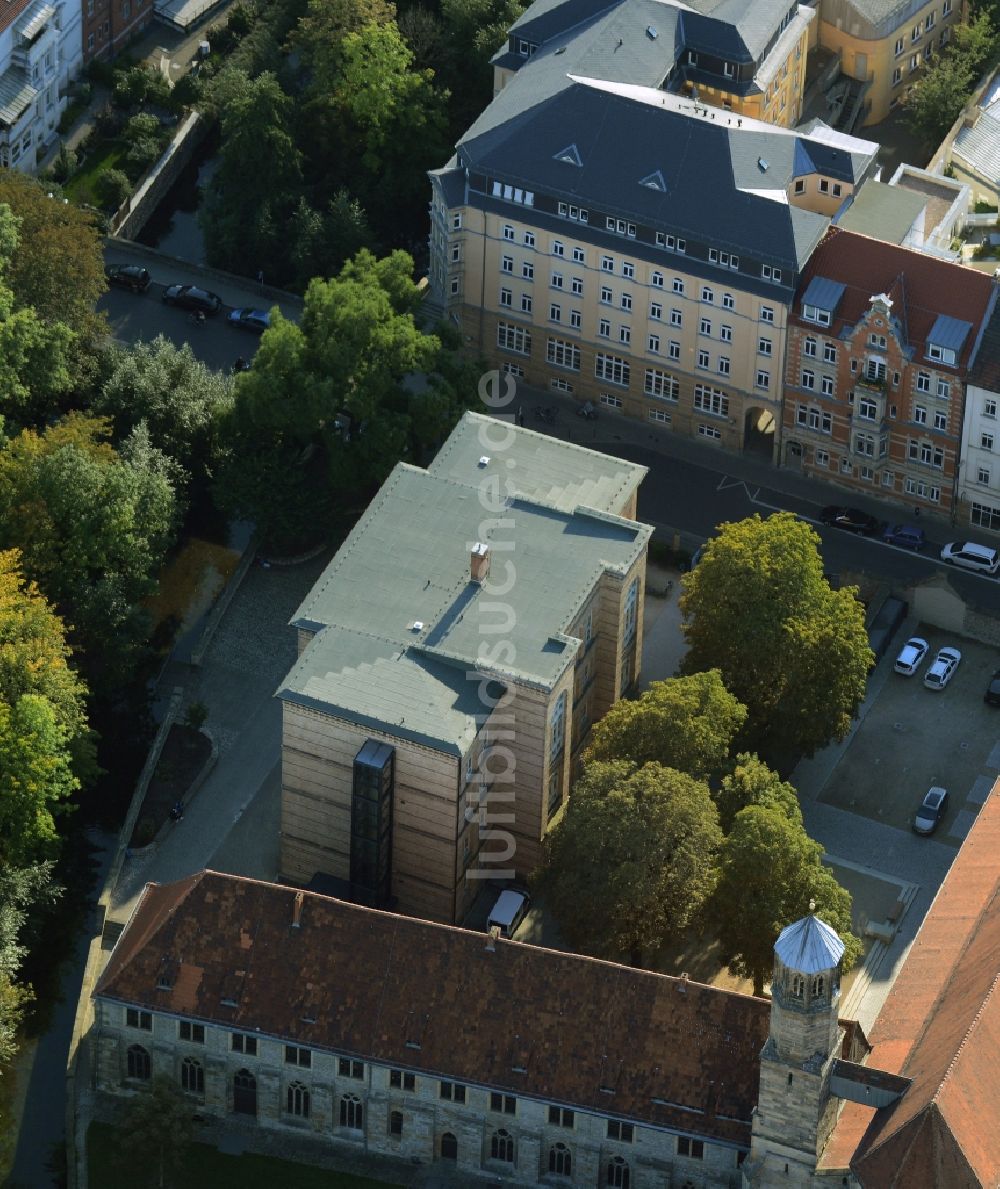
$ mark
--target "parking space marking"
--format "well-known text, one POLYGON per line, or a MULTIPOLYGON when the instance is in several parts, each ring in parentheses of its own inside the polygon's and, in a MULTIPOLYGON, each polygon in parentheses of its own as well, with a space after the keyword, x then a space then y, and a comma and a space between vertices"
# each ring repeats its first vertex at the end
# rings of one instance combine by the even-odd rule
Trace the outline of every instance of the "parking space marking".
POLYGON ((996 743, 985 762, 985 766, 996 770, 1000 770, 1000 743, 996 743))
POLYGON ((956 839, 961 840, 966 837, 974 822, 976 817, 975 813, 967 809, 963 809, 958 812, 947 836, 956 839))
POLYGON ((994 779, 986 776, 980 775, 975 780, 972 788, 967 795, 966 800, 980 805, 984 804, 994 784, 994 779))

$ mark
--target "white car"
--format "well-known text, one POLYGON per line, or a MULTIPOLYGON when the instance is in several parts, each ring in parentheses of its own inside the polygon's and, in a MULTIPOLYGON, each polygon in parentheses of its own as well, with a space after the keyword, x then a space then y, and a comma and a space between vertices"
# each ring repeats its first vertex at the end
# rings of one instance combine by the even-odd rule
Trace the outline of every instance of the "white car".
POLYGON ((942 647, 924 676, 923 683, 927 688, 938 690, 943 689, 951 679, 961 660, 961 654, 957 649, 950 647, 942 647))
POLYGON ((913 637, 908 640, 901 650, 895 662, 894 668, 895 672, 907 676, 913 676, 922 663, 929 649, 927 641, 918 637, 913 637))

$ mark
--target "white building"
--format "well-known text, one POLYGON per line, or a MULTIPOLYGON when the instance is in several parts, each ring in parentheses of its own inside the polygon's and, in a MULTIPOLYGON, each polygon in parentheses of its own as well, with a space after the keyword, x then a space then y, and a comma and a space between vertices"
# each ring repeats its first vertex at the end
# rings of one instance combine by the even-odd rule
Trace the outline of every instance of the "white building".
POLYGON ((956 508, 957 524, 971 526, 978 531, 1000 533, 1000 385, 1000 312, 995 310, 985 329, 975 365, 970 371, 966 394, 956 508))
POLYGON ((36 169, 39 148, 52 141, 65 103, 65 87, 71 74, 78 69, 82 53, 79 31, 80 9, 67 0, 57 5, 44 0, 10 0, 0 14, 0 165, 31 173, 36 169))

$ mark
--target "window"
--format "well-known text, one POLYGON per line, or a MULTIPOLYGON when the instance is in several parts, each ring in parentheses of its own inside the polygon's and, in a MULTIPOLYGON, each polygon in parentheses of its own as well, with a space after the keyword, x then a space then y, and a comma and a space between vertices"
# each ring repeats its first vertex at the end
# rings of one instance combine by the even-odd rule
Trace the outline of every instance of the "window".
POLYGON ((972 524, 981 527, 995 531, 1000 529, 1000 508, 973 502, 971 506, 971 512, 970 519, 972 524))
POLYGON ((257 1056, 257 1037, 235 1032, 231 1034, 231 1050, 253 1056, 257 1056))
POLYGON ((914 408, 914 422, 918 424, 927 424, 927 410, 924 406, 916 405, 914 408))
POLYGON ((990 482, 991 473, 990 468, 980 465, 977 472, 977 483, 984 485, 988 485, 990 482))
POLYGON ((353 1094, 341 1096, 339 1108, 339 1114, 340 1126, 346 1128, 354 1130, 363 1130, 364 1107, 359 1097, 353 1094))
POLYGON ((700 349, 697 354, 697 366, 701 369, 708 369, 710 365, 710 356, 708 350, 700 349))
POLYGON ((714 295, 713 290, 709 287, 703 285, 701 292, 701 301, 710 304, 714 302, 714 295))
POLYGON ((722 297, 722 305, 724 309, 731 310, 735 309, 735 299, 732 293, 725 292, 722 297))
POLYGON ((991 419, 996 419, 997 415, 997 400, 986 399, 983 404, 982 413, 983 417, 991 419))
POLYGON ((527 314, 531 314, 533 306, 533 297, 529 294, 521 294, 521 312, 527 314))
POLYGON ((451 263, 459 263, 461 259, 461 245, 456 243, 451 248, 450 253, 451 263))
POLYGON ((835 393, 834 380, 831 376, 821 376, 821 390, 823 395, 832 397, 835 393))
POLYGON ((619 357, 598 352, 595 357, 595 377, 625 386, 629 384, 630 374, 630 366, 627 361, 619 357))
POLYGON ((285 1063, 295 1065, 304 1068, 311 1068, 311 1049, 289 1045, 285 1045, 285 1063))
POLYGON ((561 322, 561 306, 557 304, 550 304, 549 311, 549 320, 555 322, 561 322))
POLYGON ((864 377, 866 381, 878 384, 884 384, 886 377, 886 367, 885 362, 877 358, 871 357, 866 360, 864 371, 864 377))
POLYGON ((818 407, 801 405, 796 407, 796 424, 807 429, 816 430, 827 434, 832 433, 832 413, 821 411, 818 407))
POLYGON ((815 388, 815 373, 809 369, 803 369, 801 373, 800 383, 802 387, 809 389, 815 388))
POLYGON ((598 333, 600 337, 609 338, 611 331, 611 324, 609 320, 605 319, 599 319, 598 333))
POLYGON ((571 1153, 565 1144, 557 1143, 550 1148, 549 1157, 549 1170, 550 1174, 569 1177, 572 1173, 572 1164, 571 1153))
POLYGON ((732 342, 733 336, 732 327, 723 323, 720 327, 720 339, 724 342, 732 342))
POLYGON ((802 195, 805 191, 805 183, 803 178, 796 178, 794 184, 794 193, 797 195, 802 195))
POLYGON ((677 276, 672 279, 672 291, 676 294, 683 295, 685 291, 685 285, 683 280, 677 276))
POLYGON ((150 1012, 132 1008, 126 1008, 126 1027, 141 1029, 145 1031, 152 1031, 152 1015, 150 1012))
POLYGON ((654 270, 651 274, 650 283, 652 287, 660 288, 664 288, 665 283, 664 274, 658 270, 654 270))
POLYGON ((693 406, 696 410, 719 416, 728 416, 729 400, 725 393, 708 385, 696 384, 694 390, 693 406))
POLYGON ((308 1089, 303 1083, 297 1081, 289 1084, 286 1091, 286 1112, 291 1115, 302 1118, 308 1118, 310 1109, 310 1093, 308 1089))
POLYGON ((571 292, 575 295, 583 295, 583 282, 582 278, 573 277, 571 283, 571 292))
POLYGON ((831 322, 831 315, 829 311, 822 310, 813 305, 803 303, 802 310, 802 315, 803 319, 823 326, 829 326, 831 322))
POLYGON ((619 396, 609 393, 601 393, 599 398, 601 404, 611 408, 618 409, 623 408, 623 401, 619 396))
POLYGON ((573 261, 577 263, 585 263, 586 260, 585 250, 579 247, 574 247, 572 253, 573 261))
POLYGON ((614 258, 610 256, 601 256, 600 261, 600 267, 602 271, 609 272, 614 272, 614 258))
POLYGON ((668 373, 656 368, 650 368, 645 371, 644 391, 647 395, 660 399, 675 402, 679 400, 679 382, 677 378, 668 373))
POLYGON ((987 451, 992 451, 994 443, 994 435, 990 433, 981 434, 980 444, 981 448, 987 451))
POLYGON ((627 593, 624 608, 623 643, 626 647, 634 641, 636 633, 638 594, 639 579, 634 579, 630 585, 627 593))
POLYGON ((606 1168, 605 1184, 612 1189, 630 1189, 630 1168, 622 1157, 617 1156, 608 1161, 606 1168))
POLYGON ((936 447, 927 442, 920 442, 911 439, 908 443, 907 455, 910 460, 937 468, 943 468, 944 452, 942 447, 936 447))
POLYGON ((817 341, 814 337, 810 336, 804 340, 803 352, 807 357, 817 357, 817 341))
POLYGON ((769 389, 770 378, 769 371, 758 369, 756 373, 755 383, 755 387, 764 390, 769 389))
POLYGON ((534 265, 529 262, 522 263, 522 278, 528 280, 533 280, 534 276, 534 265))
POLYGON ((602 286, 600 290, 600 302, 603 304, 612 304, 613 298, 613 290, 608 286, 602 286))
POLYGON ((947 431, 948 425, 947 414, 940 411, 934 412, 934 429, 941 431, 947 431))
POLYGON ((824 194, 829 193, 830 185, 829 181, 822 177, 819 181, 819 192, 824 194))
POLYGON ((416 1087, 415 1076, 412 1072, 408 1072, 397 1069, 391 1069, 389 1079, 390 1087, 400 1089, 407 1091, 414 1091, 416 1087))
POLYGON ((526 247, 535 247, 535 236, 533 232, 529 231, 525 231, 523 235, 523 242, 526 247))
POLYGON ((816 449, 815 454, 815 462, 817 466, 829 467, 830 457, 828 451, 816 449))
POLYGON ((721 440, 721 430, 717 427, 712 425, 700 424, 698 427, 698 435, 715 440, 721 440))
POLYGON ((683 323, 682 312, 678 309, 672 308, 670 312, 670 325, 677 327, 682 327, 683 323))
POLYGON ((609 1119, 607 1125, 607 1138, 629 1143, 633 1142, 634 1133, 634 1129, 632 1124, 609 1119))
POLYGON ((728 357, 720 356, 718 362, 717 370, 720 375, 729 375, 731 370, 731 362, 728 357))
POLYGON ((447 1081, 441 1081, 439 1089, 439 1097, 443 1100, 451 1101, 462 1104, 466 1103, 466 1085, 447 1081))
POLYGON ((508 224, 504 224, 502 233, 505 240, 512 241, 515 239, 515 231, 513 226, 508 224))
POLYGON ((856 411, 859 418, 871 421, 877 420, 878 407, 877 402, 869 398, 862 398, 857 402, 856 411))
POLYGON ((627 279, 634 279, 635 275, 635 267, 633 263, 623 261, 622 266, 622 275, 627 279))
POLYGON ((574 1124, 574 1113, 571 1109, 550 1105, 548 1109, 548 1121, 550 1125, 568 1128, 573 1128, 574 1124))
POLYGON ((393 1136, 401 1136, 403 1132, 403 1114, 398 1111, 391 1111, 389 1118, 389 1134, 393 1136))
POLYGON ((712 334, 712 323, 710 319, 702 318, 701 317, 699 325, 699 334, 710 337, 712 334))
POLYGON ((895 67, 892 76, 892 86, 896 86, 900 84, 902 80, 902 68, 898 67, 895 67))
POLYGON ((516 1114, 516 1097, 509 1095, 505 1095, 498 1092, 491 1092, 490 1097, 490 1111, 512 1115, 516 1114))
POLYGON ((663 306, 658 302, 653 302, 650 304, 649 317, 653 320, 662 320, 663 306))
POLYGON ((149 1080, 151 1076, 151 1064, 149 1052, 141 1045, 133 1045, 128 1048, 126 1056, 127 1060, 126 1074, 128 1078, 140 1080, 149 1080))
POLYGON ((866 457, 875 457, 875 440, 871 435, 865 434, 857 434, 854 439, 854 443, 853 447, 855 452, 866 457))
POLYGON ((525 355, 529 355, 531 350, 531 336, 529 331, 520 326, 500 321, 497 328, 497 345, 501 348, 525 355))
POLYGON ((513 274, 513 257, 508 255, 504 255, 501 260, 501 271, 506 274, 513 274))
POLYGON ((647 349, 649 353, 655 354, 659 354, 660 350, 660 335, 650 334, 647 339, 647 349))
POLYGON ((824 363, 836 364, 837 360, 837 349, 832 343, 824 343, 823 354, 824 363))
POLYGON ((939 378, 936 384, 937 394, 937 398, 946 400, 950 398, 950 382, 939 378))
POLYGON ((632 311, 632 298, 630 293, 622 292, 620 300, 620 309, 627 311, 632 311))
POLYGON ((501 288, 500 293, 500 298, 499 303, 501 307, 510 308, 512 304, 512 290, 508 288, 501 288))
POLYGON ((562 274, 557 272, 552 272, 550 280, 550 286, 561 291, 564 287, 564 279, 562 274))
POLYGON ((204 1069, 200 1062, 191 1057, 185 1057, 181 1066, 181 1086, 185 1092, 193 1094, 204 1094, 204 1069))
POLYGON ((552 242, 551 251, 554 256, 561 257, 565 257, 565 249, 564 244, 560 241, 556 240, 552 242))
POLYGON ((911 54, 909 61, 909 69, 911 73, 918 69, 920 60, 919 54, 911 54))
POLYGON ((452 296, 459 294, 461 286, 460 278, 455 277, 450 280, 450 292, 452 296))
POLYGON ((774 308, 767 305, 762 305, 760 308, 760 321, 772 324, 774 323, 774 308))
POLYGON ((905 44, 904 38, 900 37, 895 41, 894 52, 897 57, 904 52, 905 44))
POLYGON ((647 411, 648 420, 662 424, 670 425, 672 421, 671 413, 665 410, 656 408, 652 408, 647 411))
POLYGON ((578 310, 572 310, 570 313, 570 324, 571 328, 580 329, 582 324, 582 313, 578 310))
POLYGON ((347 1077, 358 1080, 363 1079, 364 1075, 364 1062, 344 1057, 340 1057, 338 1063, 338 1072, 340 1077, 347 1077))
POLYGON ((509 1163, 514 1163, 514 1139, 505 1129, 499 1129, 491 1135, 490 1155, 492 1159, 509 1163))
POLYGON ((548 363, 579 372, 581 365, 581 353, 579 345, 571 341, 549 338, 547 342, 546 359, 548 363))
POLYGON ((677 1154, 694 1159, 703 1159, 704 1155, 704 1145, 703 1141, 685 1136, 678 1136, 677 1141, 677 1154))
POLYGON ((775 283, 781 283, 782 277, 782 270, 767 264, 761 266, 761 275, 764 280, 771 280, 775 283))
POLYGON ((179 1022, 179 1039, 183 1041, 188 1041, 194 1043, 204 1044, 205 1038, 205 1032, 204 1025, 183 1020, 179 1022))
MULTIPOLYGON (((574 391, 573 385, 567 380, 561 377, 556 377, 549 380, 549 387, 554 390, 570 393, 574 391)), ((468 841, 466 838, 466 849, 468 846, 468 841)))
POLYGON ((931 392, 930 380, 931 378, 929 373, 924 371, 917 372, 916 383, 916 390, 920 392, 931 392))
POLYGON ((631 340, 631 331, 629 327, 625 326, 619 326, 619 339, 622 345, 629 345, 631 340))

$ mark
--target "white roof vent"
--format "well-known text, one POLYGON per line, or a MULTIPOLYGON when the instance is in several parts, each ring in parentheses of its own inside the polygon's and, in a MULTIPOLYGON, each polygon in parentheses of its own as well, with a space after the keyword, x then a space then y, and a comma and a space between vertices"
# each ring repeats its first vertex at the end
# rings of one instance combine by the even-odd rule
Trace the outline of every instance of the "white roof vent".
POLYGON ((424 622, 419 620, 415 620, 411 626, 411 630, 418 632, 422 631, 424 627, 424 622))
POLYGON ((765 172, 769 169, 769 165, 768 161, 761 156, 758 156, 758 166, 761 172, 765 172))
POLYGON ((652 40, 656 40, 658 37, 658 32, 655 26, 649 24, 646 28, 646 33, 648 37, 652 40))
POLYGON ((491 460, 490 456, 484 455, 479 458, 479 466, 484 467, 488 466, 491 460))

